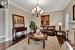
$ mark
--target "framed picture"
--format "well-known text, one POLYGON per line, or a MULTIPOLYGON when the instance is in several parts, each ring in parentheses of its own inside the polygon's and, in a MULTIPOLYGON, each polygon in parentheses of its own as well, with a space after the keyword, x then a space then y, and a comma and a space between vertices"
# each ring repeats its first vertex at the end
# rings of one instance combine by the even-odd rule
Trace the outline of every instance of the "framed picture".
POLYGON ((73 20, 75 20, 75 4, 73 7, 73 20))
POLYGON ((24 17, 19 15, 13 14, 12 15, 13 23, 13 27, 24 27, 25 26, 24 21, 24 17))
POLYGON ((41 26, 45 26, 49 25, 49 15, 42 15, 41 18, 41 26))

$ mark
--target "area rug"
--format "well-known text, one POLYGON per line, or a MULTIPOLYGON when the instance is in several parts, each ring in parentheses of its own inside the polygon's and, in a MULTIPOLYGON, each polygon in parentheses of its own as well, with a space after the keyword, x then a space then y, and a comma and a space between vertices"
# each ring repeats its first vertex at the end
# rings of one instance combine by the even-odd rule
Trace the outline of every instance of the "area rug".
POLYGON ((43 49, 43 43, 40 41, 36 41, 30 40, 30 44, 28 44, 28 38, 26 38, 18 43, 6 49, 7 50, 59 50, 60 46, 59 44, 56 36, 48 36, 48 38, 45 42, 45 49, 43 49))

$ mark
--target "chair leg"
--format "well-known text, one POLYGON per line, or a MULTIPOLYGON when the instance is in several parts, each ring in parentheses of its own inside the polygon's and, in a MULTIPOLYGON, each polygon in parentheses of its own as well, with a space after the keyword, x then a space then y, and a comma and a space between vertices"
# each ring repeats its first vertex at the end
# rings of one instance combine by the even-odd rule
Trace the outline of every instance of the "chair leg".
POLYGON ((28 44, 30 44, 30 38, 28 38, 28 44))
POLYGON ((45 41, 43 41, 43 48, 45 48, 45 41))

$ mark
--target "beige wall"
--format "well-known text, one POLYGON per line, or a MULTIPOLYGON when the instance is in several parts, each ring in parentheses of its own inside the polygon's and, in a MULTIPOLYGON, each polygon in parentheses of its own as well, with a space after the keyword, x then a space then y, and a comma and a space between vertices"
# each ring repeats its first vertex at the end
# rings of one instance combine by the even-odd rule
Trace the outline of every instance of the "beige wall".
POLYGON ((5 36, 5 9, 1 8, 3 9, 0 9, 0 42, 3 42, 5 39, 4 34, 5 36))
MULTIPOLYGON (((49 21, 50 23, 48 24, 56 26, 57 30, 58 28, 58 23, 60 23, 61 21, 63 28, 64 31, 64 24, 65 20, 64 22, 64 16, 63 11, 56 11, 52 12, 47 12, 47 13, 49 16, 49 21)), ((41 20, 40 16, 38 17, 34 16, 34 20, 37 26, 40 27, 41 25, 41 20)))
POLYGON ((50 15, 50 25, 55 25, 56 27, 57 30, 58 28, 58 23, 62 23, 62 30, 64 30, 64 18, 63 11, 57 11, 49 13, 50 15))
MULTIPOLYGON (((74 33, 71 28, 72 26, 72 24, 71 24, 73 20, 73 9, 74 1, 72 0, 64 10, 64 14, 65 18, 67 14, 69 15, 70 19, 70 24, 69 22, 70 26, 70 30, 69 37, 68 37, 71 41, 71 43, 74 43, 74 33)), ((74 25, 75 25, 75 24, 74 23, 74 25)))
POLYGON ((72 22, 73 16, 73 8, 74 2, 72 0, 64 10, 64 14, 66 17, 66 14, 70 14, 69 15, 71 19, 72 22))
POLYGON ((6 34, 6 41, 13 39, 12 38, 12 30, 13 26, 12 21, 12 14, 16 14, 19 15, 24 16, 25 20, 25 26, 27 27, 27 31, 29 31, 29 22, 31 21, 32 15, 29 14, 23 10, 13 5, 9 4, 8 12, 7 21, 6 19, 7 23, 6 21, 7 26, 6 31, 7 29, 6 34))

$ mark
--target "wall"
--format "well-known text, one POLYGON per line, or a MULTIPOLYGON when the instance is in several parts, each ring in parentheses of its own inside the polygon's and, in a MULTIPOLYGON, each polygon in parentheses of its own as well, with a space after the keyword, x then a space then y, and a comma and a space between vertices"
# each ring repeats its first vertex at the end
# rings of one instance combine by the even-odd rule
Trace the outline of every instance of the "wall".
POLYGON ((73 20, 72 21, 73 17, 73 9, 74 1, 72 0, 67 6, 64 10, 64 15, 66 16, 68 13, 71 19, 72 22, 73 20))
POLYGON ((1 8, 3 9, 0 9, 0 43, 4 41, 5 39, 4 34, 5 36, 5 9, 1 8))
POLYGON ((57 11, 49 13, 50 15, 50 25, 55 25, 58 30, 58 23, 60 23, 61 21, 62 25, 62 30, 64 30, 64 18, 63 11, 57 11))
MULTIPOLYGON (((56 26, 56 29, 58 29, 58 23, 60 23, 61 21, 62 25, 64 31, 64 24, 65 20, 64 22, 64 16, 63 11, 55 11, 53 12, 47 12, 47 13, 49 16, 49 24, 52 25, 56 26)), ((34 16, 34 20, 37 26, 40 27, 41 25, 41 20, 40 16, 38 17, 34 16)))
POLYGON ((16 14, 19 15, 24 16, 25 20, 25 25, 27 28, 27 32, 29 32, 29 22, 31 21, 32 15, 29 14, 23 10, 15 6, 16 5, 9 4, 9 7, 7 11, 8 11, 8 14, 6 22, 7 21, 6 23, 7 25, 6 31, 7 30, 5 34, 6 34, 6 41, 13 39, 12 38, 12 31, 13 25, 12 22, 13 24, 12 19, 12 14, 16 14))
POLYGON ((71 1, 68 5, 64 10, 64 14, 65 18, 67 14, 69 15, 70 19, 70 24, 69 22, 70 26, 70 30, 68 38, 71 40, 71 43, 74 43, 74 33, 71 28, 72 27, 71 23, 74 22, 73 19, 73 9, 74 1, 72 0, 71 1))

